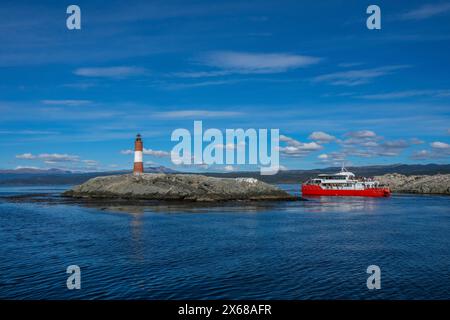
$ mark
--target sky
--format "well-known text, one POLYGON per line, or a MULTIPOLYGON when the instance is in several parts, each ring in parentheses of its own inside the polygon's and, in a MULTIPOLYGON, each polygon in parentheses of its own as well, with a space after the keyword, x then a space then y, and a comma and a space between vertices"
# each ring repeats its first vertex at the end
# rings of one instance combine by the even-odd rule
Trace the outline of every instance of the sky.
POLYGON ((165 166, 179 170, 198 171, 206 170, 223 171, 253 170, 251 166, 175 166, 168 155, 176 143, 171 140, 171 133, 178 128, 193 130, 194 120, 203 120, 203 128, 234 129, 280 129, 280 162, 283 169, 307 169, 341 165, 380 165, 400 163, 450 163, 450 1, 286 1, 89 1, 0 1, 0 168, 57 168, 81 171, 131 169, 135 134, 142 133, 145 166, 165 166), (367 6, 377 4, 381 10, 381 31, 366 28, 367 6), (68 30, 66 9, 72 3, 81 8, 81 30, 68 30))

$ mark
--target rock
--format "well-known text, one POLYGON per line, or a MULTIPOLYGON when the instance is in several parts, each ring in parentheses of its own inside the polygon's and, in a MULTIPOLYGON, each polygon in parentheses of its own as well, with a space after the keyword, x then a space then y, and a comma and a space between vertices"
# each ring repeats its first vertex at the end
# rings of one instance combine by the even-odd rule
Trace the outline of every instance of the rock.
POLYGON ((94 178, 63 193, 63 196, 79 198, 96 198, 158 200, 175 200, 208 202, 213 201, 244 200, 298 200, 298 198, 272 185, 260 181, 256 179, 234 178, 217 178, 191 174, 170 174, 158 173, 156 174, 144 174, 140 176, 135 176, 130 174, 98 177, 94 178))
POLYGON ((380 183, 388 185, 391 189, 392 192, 407 193, 434 194, 450 194, 450 174, 424 175, 415 175, 407 176, 395 173, 375 177, 380 183))

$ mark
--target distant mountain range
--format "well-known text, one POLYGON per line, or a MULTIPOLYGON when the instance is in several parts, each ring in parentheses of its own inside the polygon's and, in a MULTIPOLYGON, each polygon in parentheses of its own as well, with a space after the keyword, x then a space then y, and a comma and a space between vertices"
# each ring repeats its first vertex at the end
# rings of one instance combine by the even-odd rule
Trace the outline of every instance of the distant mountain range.
POLYGON ((29 168, 20 168, 16 169, 11 169, 1 170, 0 168, 0 174, 63 174, 67 174, 72 173, 72 171, 53 168, 49 169, 29 168))
MULTIPOLYGON (((0 185, 72 185, 82 183, 93 177, 131 173, 127 170, 102 172, 92 172, 84 173, 74 172, 56 169, 47 169, 21 168, 13 170, 0 170, 0 185)), ((369 177, 391 173, 397 173, 405 175, 417 175, 450 174, 450 164, 441 165, 437 164, 415 165, 395 164, 393 165, 383 165, 352 167, 346 168, 359 176, 365 176, 369 177)), ((253 177, 269 183, 299 183, 319 174, 324 173, 332 173, 340 171, 340 167, 330 167, 322 169, 302 170, 294 170, 280 171, 278 174, 270 176, 261 176, 259 171, 251 172, 214 173, 210 172, 198 173, 204 175, 216 177, 253 177)), ((145 172, 150 173, 183 173, 162 166, 145 168, 145 172)))
MULTIPOLYGON (((70 185, 82 183, 94 177, 101 176, 123 174, 130 173, 130 170, 122 170, 102 172, 75 172, 64 170, 54 169, 19 168, 21 169, 16 169, 0 170, 0 185, 63 185, 65 184, 70 185)), ((149 167, 145 168, 145 172, 152 173, 174 173, 178 171, 162 166, 157 167, 149 167)))
MULTIPOLYGON (((441 165, 439 164, 427 164, 423 165, 419 164, 410 165, 404 164, 394 164, 392 165, 378 165, 354 167, 347 167, 346 169, 354 173, 358 176, 372 177, 389 173, 399 173, 407 176, 412 175, 423 175, 446 174, 450 173, 450 164, 441 165)), ((295 170, 279 171, 276 175, 268 176, 262 176, 257 172, 241 172, 221 173, 217 174, 213 173, 208 173, 209 176, 227 177, 253 177, 269 183, 299 183, 304 181, 319 174, 328 173, 335 173, 340 171, 341 167, 327 167, 329 168, 305 170, 295 170)))

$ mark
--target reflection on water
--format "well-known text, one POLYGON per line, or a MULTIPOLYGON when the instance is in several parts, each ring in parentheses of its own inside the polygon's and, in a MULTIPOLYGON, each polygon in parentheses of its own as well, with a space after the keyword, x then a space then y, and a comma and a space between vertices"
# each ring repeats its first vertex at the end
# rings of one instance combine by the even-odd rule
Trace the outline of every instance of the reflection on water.
POLYGON ((332 211, 343 212, 352 212, 366 214, 372 211, 376 211, 379 207, 384 205, 384 201, 389 201, 389 198, 351 197, 308 197, 305 199, 309 200, 305 205, 305 209, 310 212, 328 212, 332 211))
POLYGON ((188 203, 167 203, 163 204, 159 203, 130 205, 107 205, 102 202, 74 202, 78 205, 90 208, 96 208, 105 211, 121 213, 127 213, 133 215, 140 215, 153 212, 170 214, 173 213, 206 213, 223 212, 254 213, 281 210, 297 210, 300 205, 305 211, 318 213, 334 211, 339 212, 358 212, 367 213, 375 210, 383 205, 383 201, 390 201, 385 198, 361 198, 357 197, 351 198, 325 197, 308 197, 301 204, 297 203, 260 202, 232 203, 228 204, 224 203, 216 204, 188 203))
POLYGON ((141 212, 127 212, 132 215, 132 219, 130 221, 130 226, 132 238, 134 258, 135 260, 139 260, 144 261, 145 259, 143 254, 145 245, 142 233, 143 233, 143 211, 141 212))
MULTIPOLYGON (((450 265, 450 209, 450 197, 394 195, 390 198, 360 198, 318 197, 296 202, 194 203, 129 202, 79 201, 59 197, 61 189, 44 188, 0 189, 0 298, 59 299, 277 299, 412 299, 447 299, 450 293, 449 273, 450 265), (71 264, 80 265, 82 272, 82 291, 68 291, 65 287, 66 277, 65 268, 71 264), (382 272, 383 289, 369 292, 366 287, 366 267, 372 264, 380 265, 382 272)), ((298 195, 298 186, 281 186, 298 195)))

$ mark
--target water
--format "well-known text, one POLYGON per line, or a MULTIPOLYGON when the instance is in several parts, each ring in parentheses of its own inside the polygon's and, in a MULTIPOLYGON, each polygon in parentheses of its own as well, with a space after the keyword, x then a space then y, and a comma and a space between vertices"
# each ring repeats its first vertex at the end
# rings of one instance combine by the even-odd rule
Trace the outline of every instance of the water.
MULTIPOLYGON (((440 196, 395 195, 390 198, 318 198, 303 202, 221 206, 158 205, 146 207, 130 207, 87 206, 64 203, 45 196, 38 202, 0 200, 0 298, 5 299, 448 299, 450 295, 450 197, 440 196), (68 290, 66 268, 73 263, 81 267, 81 290, 68 290), (367 267, 374 264, 381 268, 381 290, 367 290, 367 267)), ((52 193, 56 195, 67 187, 4 188, 0 188, 0 196, 31 193, 52 193)), ((298 186, 282 186, 294 192, 298 186)))

